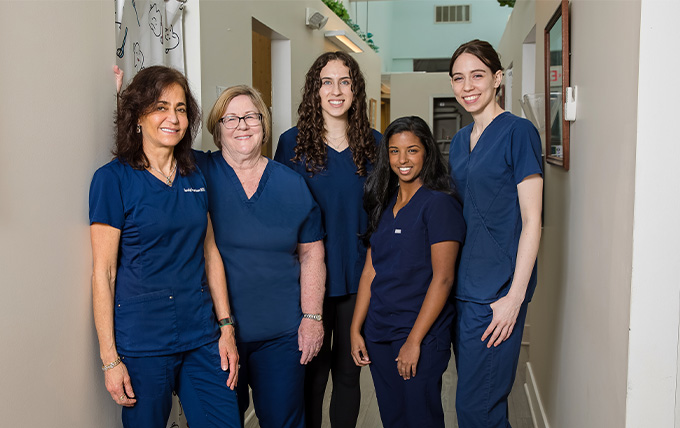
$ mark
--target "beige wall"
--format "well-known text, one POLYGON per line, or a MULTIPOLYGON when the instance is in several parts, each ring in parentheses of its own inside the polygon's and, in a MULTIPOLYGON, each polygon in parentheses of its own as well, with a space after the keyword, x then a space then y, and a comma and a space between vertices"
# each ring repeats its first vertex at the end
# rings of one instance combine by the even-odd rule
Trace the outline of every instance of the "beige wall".
POLYGON ((414 115, 419 116, 428 122, 429 126, 433 128, 432 117, 432 97, 454 97, 450 83, 450 79, 447 73, 396 73, 390 75, 390 87, 391 93, 390 110, 390 122, 400 117, 414 115))
POLYGON ((92 319, 90 282, 91 266, 88 220, 88 187, 94 170, 109 159, 112 140, 112 116, 115 102, 112 70, 114 50, 113 1, 4 1, 0 15, 0 38, 3 42, 0 87, 0 262, 0 282, 2 290, 0 301, 0 400, 3 408, 0 425, 10 427, 116 427, 120 425, 119 410, 105 390, 92 319))
MULTIPOLYGON (((613 2, 582 0, 571 0, 571 83, 578 87, 577 121, 571 125, 571 168, 568 172, 547 164, 545 175, 544 229, 539 257, 539 284, 533 302, 530 359, 550 427, 622 427, 625 423, 626 388, 628 357, 628 330, 630 314, 633 237, 633 218, 637 109, 637 92, 626 88, 637 88, 640 1, 613 2), (603 31, 603 22, 615 23, 603 31)), ((558 5, 558 1, 523 1, 519 0, 509 24, 517 27, 505 33, 512 43, 501 43, 505 66, 512 56, 515 64, 521 64, 521 43, 535 21, 537 30, 536 92, 543 93, 543 28, 558 5)), ((520 82, 519 74, 515 74, 515 82, 520 82)))
MULTIPOLYGON (((201 4, 200 38, 201 44, 201 64, 202 106, 207 115, 217 97, 216 87, 240 84, 252 84, 251 43, 252 18, 256 19, 291 42, 291 126, 297 122, 297 108, 301 99, 301 90, 304 84, 304 76, 316 57, 324 52, 339 50, 336 46, 324 39, 324 31, 339 30, 352 31, 319 0, 295 1, 280 0, 262 1, 239 0, 209 1, 203 0, 201 4), (323 30, 311 30, 304 25, 305 7, 312 7, 330 18, 323 30)), ((366 79, 367 97, 380 100, 380 78, 381 62, 380 57, 354 35, 353 40, 358 41, 365 53, 352 54, 359 64, 366 79)), ((203 148, 208 149, 214 148, 211 135, 204 129, 203 148)), ((275 135, 273 141, 275 146, 279 135, 275 135)), ((379 110, 376 124, 380 124, 379 110)), ((272 73, 278 73, 275 68, 272 73)))

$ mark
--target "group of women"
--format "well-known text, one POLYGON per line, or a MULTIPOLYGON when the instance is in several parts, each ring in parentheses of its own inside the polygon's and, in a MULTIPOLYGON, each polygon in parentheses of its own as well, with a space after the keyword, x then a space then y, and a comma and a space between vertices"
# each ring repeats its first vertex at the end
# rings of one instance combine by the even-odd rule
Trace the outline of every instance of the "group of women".
POLYGON ((169 416, 172 392, 177 392, 191 427, 240 427, 251 396, 261 427, 321 427, 323 397, 330 373, 333 382, 329 419, 334 427, 356 427, 360 400, 359 377, 361 367, 369 364, 384 427, 444 427, 440 383, 453 347, 458 370, 457 413, 460 427, 507 427, 507 398, 514 379, 526 310, 536 284, 535 263, 540 235, 542 178, 540 138, 533 125, 502 110, 495 99, 503 75, 498 55, 488 43, 476 40, 458 47, 450 62, 451 85, 458 102, 473 115, 474 123, 462 129, 452 140, 448 170, 427 124, 418 117, 397 118, 380 136, 368 123, 364 79, 354 58, 340 51, 320 55, 307 72, 297 126, 281 134, 274 161, 261 155, 262 145, 272 138, 270 113, 257 90, 236 85, 222 92, 206 119, 218 151, 204 153, 190 148, 200 122, 200 112, 182 73, 160 66, 144 68, 120 94, 116 122, 115 159, 95 172, 90 191, 94 315, 107 391, 122 408, 125 427, 164 427, 169 416))

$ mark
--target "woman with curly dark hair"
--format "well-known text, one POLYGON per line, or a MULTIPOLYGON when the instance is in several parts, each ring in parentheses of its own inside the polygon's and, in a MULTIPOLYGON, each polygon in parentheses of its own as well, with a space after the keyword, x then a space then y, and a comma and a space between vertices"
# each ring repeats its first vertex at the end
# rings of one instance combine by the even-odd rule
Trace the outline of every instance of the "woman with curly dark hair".
POLYGON ((385 428, 406 427, 445 427, 441 397, 442 376, 450 358, 450 332, 454 308, 448 298, 453 285, 458 250, 466 235, 461 204, 455 196, 446 166, 428 126, 421 118, 413 116, 397 119, 388 126, 380 146, 377 163, 366 184, 365 206, 369 214, 369 226, 364 238, 371 241, 360 283, 351 328, 351 353, 356 366, 370 365, 382 422, 385 428))
POLYGON ((362 203, 364 182, 376 158, 376 145, 381 136, 377 131, 371 129, 367 115, 365 81, 358 64, 350 55, 342 52, 327 52, 318 57, 307 72, 297 126, 281 135, 274 160, 287 165, 304 177, 322 212, 326 236, 325 240, 327 276, 323 313, 324 342, 318 356, 307 365, 305 383, 307 428, 321 427, 323 398, 330 371, 333 382, 333 389, 330 406, 330 420, 333 427, 355 427, 358 416, 360 401, 359 377, 360 369, 354 365, 350 353, 349 327, 351 322, 360 277, 367 250, 358 236, 366 231, 367 216, 362 203))
POLYGON ((116 118, 115 159, 97 170, 90 186, 90 225, 93 259, 93 309, 106 387, 114 401, 122 407, 123 427, 165 427, 171 410, 173 391, 179 396, 190 426, 216 426, 236 428, 240 426, 236 394, 238 356, 230 313, 224 268, 214 237, 209 217, 205 177, 195 166, 191 149, 192 140, 200 125, 200 111, 183 74, 169 67, 155 66, 140 71, 120 96, 116 118))

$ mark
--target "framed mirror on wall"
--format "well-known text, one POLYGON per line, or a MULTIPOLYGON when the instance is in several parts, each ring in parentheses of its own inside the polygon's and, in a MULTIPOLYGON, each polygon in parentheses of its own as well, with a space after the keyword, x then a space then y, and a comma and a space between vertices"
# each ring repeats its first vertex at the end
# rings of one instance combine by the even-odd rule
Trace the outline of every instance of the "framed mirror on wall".
POLYGON ((551 164, 563 167, 565 170, 569 170, 569 145, 570 137, 569 132, 570 122, 565 119, 564 110, 564 102, 566 98, 566 91, 570 84, 569 72, 570 68, 570 56, 569 5, 568 0, 562 0, 559 6, 545 27, 544 38, 545 62, 545 93, 549 95, 545 97, 546 131, 546 161, 551 164))

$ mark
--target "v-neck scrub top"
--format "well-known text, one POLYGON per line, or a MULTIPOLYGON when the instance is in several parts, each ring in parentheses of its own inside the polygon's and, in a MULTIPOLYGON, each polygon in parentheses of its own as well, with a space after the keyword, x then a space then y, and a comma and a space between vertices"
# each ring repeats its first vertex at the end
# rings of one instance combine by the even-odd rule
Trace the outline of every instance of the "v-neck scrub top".
POLYGON ((217 246, 223 259, 226 271, 229 297, 236 321, 237 340, 247 342, 271 340, 298 330, 302 315, 300 299, 300 264, 297 252, 297 243, 309 243, 321 240, 324 236, 319 208, 301 176, 279 163, 269 159, 256 192, 248 199, 236 173, 224 159, 220 151, 206 153, 195 151, 196 161, 206 178, 210 213, 217 246))
POLYGON ((172 186, 167 185, 145 170, 137 170, 118 160, 114 160, 96 171, 92 180, 89 197, 89 222, 106 224, 121 230, 114 300, 114 325, 117 350, 120 354, 133 357, 165 355, 194 349, 218 339, 219 332, 213 312, 213 305, 206 278, 203 248, 207 224, 208 200, 204 177, 198 170, 186 176, 177 173, 172 186))
MULTIPOLYGON (((450 146, 449 161, 452 176, 463 200, 463 213, 467 226, 467 234, 459 265, 455 298, 478 303, 491 303, 507 294, 513 278, 522 223, 517 189, 517 185, 530 175, 542 174, 541 145, 538 132, 530 121, 505 112, 496 117, 484 130, 473 150, 470 152, 470 138, 473 124, 466 126, 455 135, 450 146)), ((536 286, 536 264, 533 269, 526 293, 526 301, 530 301, 536 286)))
MULTIPOLYGON (((431 190, 422 186, 412 197, 410 201, 393 217, 393 210, 396 200, 396 193, 383 213, 376 230, 370 238, 372 263, 376 274, 371 285, 371 297, 364 329, 366 339, 375 342, 387 342, 406 338, 414 325, 421 308, 433 276, 431 256, 431 245, 445 241, 464 241, 466 229, 460 204, 454 197, 441 192, 431 190)), ((422 342, 437 339, 448 348, 450 341, 450 327, 453 316, 453 305, 448 301, 422 342)))
MULTIPOLYGON (((327 162, 323 170, 314 174, 307 172, 304 161, 295 162, 291 160, 295 155, 294 149, 297 144, 298 128, 294 126, 280 136, 274 159, 294 170, 303 177, 321 210, 324 228, 326 232, 325 245, 325 259, 327 270, 326 295, 330 297, 342 296, 357 293, 359 281, 365 262, 367 250, 359 236, 365 232, 367 227, 368 217, 363 208, 363 198, 366 176, 359 176, 349 148, 339 152, 329 147, 327 151, 327 162)), ((376 145, 383 137, 379 132, 372 130, 376 145)), ((372 163, 366 163, 367 174, 372 170, 372 163)))

